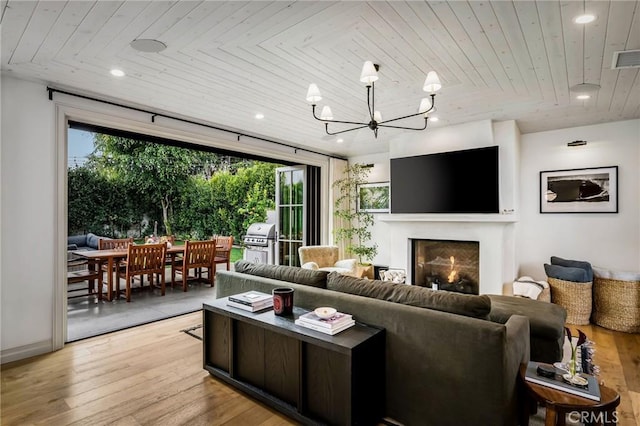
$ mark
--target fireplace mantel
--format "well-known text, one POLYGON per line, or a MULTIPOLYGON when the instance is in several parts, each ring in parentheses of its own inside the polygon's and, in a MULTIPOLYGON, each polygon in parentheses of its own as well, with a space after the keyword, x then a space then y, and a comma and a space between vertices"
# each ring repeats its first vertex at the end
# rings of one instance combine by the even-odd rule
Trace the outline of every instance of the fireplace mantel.
POLYGON ((382 222, 472 222, 493 222, 497 223, 501 222, 508 223, 513 223, 518 222, 519 219, 517 215, 513 214, 383 214, 379 215, 376 215, 376 219, 382 222))
POLYGON ((479 214, 457 215, 435 214, 385 214, 375 216, 380 225, 379 232, 388 239, 383 248, 389 266, 406 269, 408 282, 412 282, 410 261, 411 255, 411 239, 457 240, 462 241, 478 241, 480 245, 480 271, 479 294, 503 294, 504 285, 510 285, 516 277, 517 271, 515 256, 514 237, 517 215, 513 214, 479 214))

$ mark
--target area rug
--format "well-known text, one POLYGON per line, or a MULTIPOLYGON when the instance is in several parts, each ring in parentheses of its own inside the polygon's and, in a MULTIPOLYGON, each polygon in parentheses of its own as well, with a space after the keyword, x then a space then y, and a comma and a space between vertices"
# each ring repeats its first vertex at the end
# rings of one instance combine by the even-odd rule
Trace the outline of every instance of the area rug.
POLYGON ((202 333, 202 324, 201 324, 181 330, 180 331, 185 333, 199 340, 203 340, 202 333))

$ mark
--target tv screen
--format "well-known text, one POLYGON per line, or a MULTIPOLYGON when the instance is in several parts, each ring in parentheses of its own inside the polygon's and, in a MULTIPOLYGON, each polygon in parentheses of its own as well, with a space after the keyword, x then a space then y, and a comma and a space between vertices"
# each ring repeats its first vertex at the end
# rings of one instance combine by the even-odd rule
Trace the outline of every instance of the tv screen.
POLYGON ((499 213, 499 165, 498 146, 391 159, 390 166, 391 213, 499 213))

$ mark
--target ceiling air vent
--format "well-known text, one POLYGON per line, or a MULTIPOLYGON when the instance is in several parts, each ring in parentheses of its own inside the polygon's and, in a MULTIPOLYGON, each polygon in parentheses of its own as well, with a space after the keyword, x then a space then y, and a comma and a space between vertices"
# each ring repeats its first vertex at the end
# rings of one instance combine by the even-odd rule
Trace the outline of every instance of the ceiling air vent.
POLYGON ((627 51, 618 51, 614 52, 612 65, 612 69, 620 69, 629 68, 640 67, 640 50, 629 50, 627 51))

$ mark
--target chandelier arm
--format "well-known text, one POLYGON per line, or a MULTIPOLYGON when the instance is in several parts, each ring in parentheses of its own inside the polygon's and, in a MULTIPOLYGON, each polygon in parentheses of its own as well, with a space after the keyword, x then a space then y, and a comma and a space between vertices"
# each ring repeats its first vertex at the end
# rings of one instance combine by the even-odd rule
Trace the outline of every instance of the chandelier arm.
MULTIPOLYGON (((369 111, 371 120, 374 120, 375 110, 375 82, 372 82, 371 85, 372 89, 371 90, 371 106, 369 107, 369 111)), ((369 88, 367 85, 367 94, 368 106, 369 104, 369 88)))
POLYGON ((339 134, 356 130, 369 127, 367 126, 369 125, 365 125, 357 127, 356 127, 349 129, 336 132, 329 132, 328 129, 328 123, 325 123, 325 130, 328 135, 335 135, 339 134))
POLYGON ((425 119, 425 123, 423 127, 419 128, 405 127, 399 126, 395 126, 382 124, 378 124, 378 127, 393 128, 397 129, 412 130, 423 130, 427 128, 428 119, 426 117, 425 119))
POLYGON ((400 120, 420 115, 430 113, 428 112, 432 111, 435 106, 435 94, 431 94, 432 102, 431 101, 432 106, 426 111, 419 112, 412 114, 400 117, 387 120, 383 121, 377 124, 380 125, 386 123, 400 120))
POLYGON ((316 120, 321 121, 325 123, 337 123, 346 124, 363 125, 365 126, 369 123, 355 122, 345 121, 333 120, 323 119, 319 117, 316 116, 315 109, 316 105, 312 105, 312 109, 313 115, 316 120))

